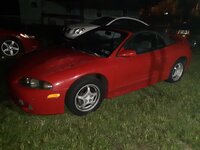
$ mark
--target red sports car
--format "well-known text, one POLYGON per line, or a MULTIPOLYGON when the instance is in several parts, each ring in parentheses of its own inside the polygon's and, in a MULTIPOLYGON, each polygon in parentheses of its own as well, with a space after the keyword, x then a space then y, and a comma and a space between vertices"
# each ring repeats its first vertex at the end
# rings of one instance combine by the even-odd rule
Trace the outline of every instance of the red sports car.
POLYGON ((20 54, 30 52, 37 49, 39 45, 39 43, 36 39, 35 36, 25 34, 25 33, 15 31, 4 29, 0 29, 0 55, 2 55, 4 57, 14 57, 20 54))
POLYGON ((141 31, 136 33, 120 30, 104 28, 98 28, 78 37, 66 46, 60 49, 46 50, 32 54, 23 58, 10 74, 9 80, 10 88, 13 98, 21 107, 24 111, 36 114, 51 114, 64 113, 65 104, 73 114, 80 115, 84 115, 97 109, 104 98, 109 98, 117 96, 149 86, 163 80, 171 82, 175 82, 180 80, 191 59, 191 53, 189 43, 184 39, 171 39, 166 36, 153 31, 141 31))

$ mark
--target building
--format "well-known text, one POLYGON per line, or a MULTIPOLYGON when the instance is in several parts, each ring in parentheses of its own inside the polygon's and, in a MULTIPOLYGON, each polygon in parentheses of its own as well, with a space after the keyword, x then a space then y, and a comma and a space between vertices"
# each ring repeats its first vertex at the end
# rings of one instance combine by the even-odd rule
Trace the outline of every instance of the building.
POLYGON ((54 0, 7 0, 6 2, 10 6, 11 2, 13 7, 8 10, 8 8, 4 9, 4 6, 2 5, 0 17, 7 21, 13 21, 24 24, 34 24, 57 25, 65 25, 70 23, 81 22, 88 22, 99 17, 106 16, 129 16, 139 18, 139 6, 127 0, 127 3, 119 1, 110 0, 109 2, 105 0, 99 0, 95 1, 89 0, 58 0, 60 1, 54 0))

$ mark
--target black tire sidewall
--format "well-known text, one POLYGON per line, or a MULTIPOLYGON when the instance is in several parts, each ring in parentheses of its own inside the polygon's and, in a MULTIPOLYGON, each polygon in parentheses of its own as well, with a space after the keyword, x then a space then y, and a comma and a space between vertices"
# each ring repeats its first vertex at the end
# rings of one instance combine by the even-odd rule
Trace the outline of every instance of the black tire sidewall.
POLYGON ((80 79, 77 81, 72 85, 67 93, 65 100, 66 105, 67 107, 73 114, 78 115, 80 116, 85 115, 98 109, 100 106, 105 96, 104 97, 105 92, 104 88, 101 83, 100 80, 97 79, 93 77, 85 77, 82 79, 80 79), (100 97, 98 102, 94 108, 89 111, 81 111, 76 108, 75 103, 75 97, 77 93, 83 86, 84 86, 88 84, 92 84, 96 85, 99 89, 100 91, 100 97))

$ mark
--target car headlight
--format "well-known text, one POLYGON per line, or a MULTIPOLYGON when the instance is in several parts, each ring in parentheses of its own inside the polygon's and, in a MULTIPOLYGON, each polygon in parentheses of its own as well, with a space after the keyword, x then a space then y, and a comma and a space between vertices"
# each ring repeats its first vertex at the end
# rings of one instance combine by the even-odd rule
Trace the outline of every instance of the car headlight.
POLYGON ((35 38, 35 36, 31 35, 23 34, 25 33, 20 33, 20 36, 24 38, 35 38))
POLYGON ((84 28, 78 28, 74 30, 74 34, 82 34, 82 32, 86 29, 84 28))
POLYGON ((25 77, 21 79, 20 82, 21 85, 26 86, 31 88, 46 89, 51 89, 53 87, 52 84, 46 81, 39 80, 34 78, 25 77))

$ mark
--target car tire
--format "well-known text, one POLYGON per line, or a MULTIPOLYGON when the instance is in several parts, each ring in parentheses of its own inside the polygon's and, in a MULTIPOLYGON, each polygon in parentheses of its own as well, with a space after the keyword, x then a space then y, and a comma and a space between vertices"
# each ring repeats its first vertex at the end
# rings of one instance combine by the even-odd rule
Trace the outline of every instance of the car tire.
POLYGON ((16 39, 12 38, 7 38, 9 39, 4 39, 0 41, 0 52, 2 56, 3 57, 10 58, 18 56, 22 53, 23 49, 23 47, 21 43, 16 39))
POLYGON ((73 114, 77 115, 82 116, 94 111, 98 108, 99 108, 105 96, 104 97, 105 92, 105 88, 97 78, 93 77, 85 77, 75 82, 71 87, 67 93, 65 102, 67 107, 73 114))
POLYGON ((179 81, 182 77, 184 73, 185 68, 185 64, 184 60, 181 60, 181 59, 177 61, 176 62, 173 66, 170 72, 170 74, 167 80, 165 81, 172 83, 179 81))

